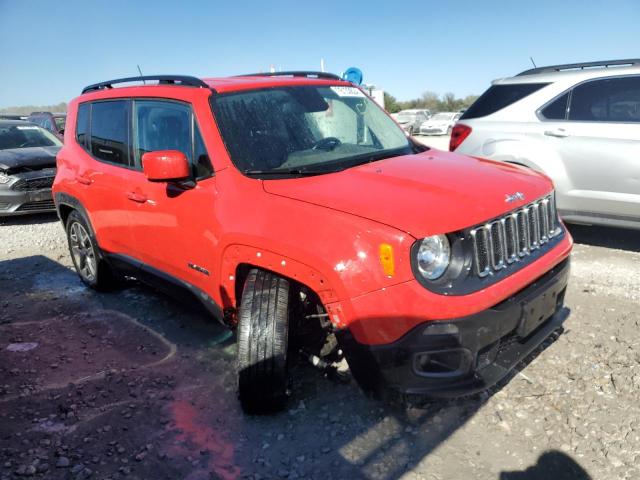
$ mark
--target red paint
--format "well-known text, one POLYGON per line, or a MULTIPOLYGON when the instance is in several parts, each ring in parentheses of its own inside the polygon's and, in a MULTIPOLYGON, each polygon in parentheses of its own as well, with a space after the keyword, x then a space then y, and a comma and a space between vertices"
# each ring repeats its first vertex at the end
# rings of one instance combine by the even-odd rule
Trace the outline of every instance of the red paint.
POLYGON ((211 423, 198 418, 198 413, 193 405, 185 400, 176 400, 170 406, 174 424, 172 426, 178 432, 176 437, 177 443, 169 450, 172 456, 179 455, 190 456, 198 458, 201 451, 206 451, 209 455, 208 469, 204 472, 194 472, 185 479, 210 478, 209 472, 215 472, 220 479, 227 480, 234 480, 240 477, 241 469, 234 464, 235 449, 234 442, 226 439, 222 433, 209 426, 211 423), (179 445, 184 441, 190 448, 186 449, 179 445))
MULTIPOLYGON (((536 262, 480 292, 458 297, 436 295, 417 284, 410 267, 410 249, 415 240, 428 235, 450 232, 475 225, 523 205, 525 201, 505 204, 504 193, 522 192, 528 201, 541 197, 553 189, 549 178, 517 167, 436 150, 380 161, 332 174, 304 178, 266 181, 245 177, 233 166, 219 133, 209 103, 210 89, 161 85, 116 88, 84 94, 70 103, 64 147, 58 155, 58 171, 53 190, 78 197, 88 213, 100 245, 105 251, 127 255, 197 286, 224 308, 235 307, 237 267, 245 263, 270 270, 308 285, 318 293, 336 326, 351 328, 358 341, 375 345, 397 339, 418 321, 457 317, 482 311, 519 291, 569 255, 572 241, 567 233, 562 243, 536 262), (169 98, 191 104, 215 170, 215 176, 198 182, 194 188, 176 196, 170 196, 164 183, 149 182, 142 171, 125 169, 93 160, 74 140, 78 102, 122 97, 169 98), (394 276, 385 276, 379 260, 380 243, 390 244, 396 257, 394 276), (188 267, 189 262, 208 270, 209 276, 188 267), (77 177, 89 180, 88 184, 77 182, 77 177)), ((350 84, 317 79, 266 77, 238 77, 204 80, 220 93, 281 85, 324 84, 350 84)))
POLYGON ((146 178, 151 181, 167 181, 181 179, 187 179, 190 175, 190 167, 189 162, 185 154, 179 151, 171 150, 148 152, 142 155, 141 161, 146 178))

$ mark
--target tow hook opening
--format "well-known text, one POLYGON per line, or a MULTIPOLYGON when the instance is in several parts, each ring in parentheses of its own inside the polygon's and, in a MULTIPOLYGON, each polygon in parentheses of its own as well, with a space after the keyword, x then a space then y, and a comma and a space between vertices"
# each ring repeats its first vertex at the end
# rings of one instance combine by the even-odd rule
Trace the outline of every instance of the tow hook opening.
POLYGON ((445 378, 461 376, 467 373, 472 363, 472 356, 470 350, 460 348, 455 349, 437 350, 421 352, 414 354, 413 369, 416 374, 424 377, 437 378, 445 378))

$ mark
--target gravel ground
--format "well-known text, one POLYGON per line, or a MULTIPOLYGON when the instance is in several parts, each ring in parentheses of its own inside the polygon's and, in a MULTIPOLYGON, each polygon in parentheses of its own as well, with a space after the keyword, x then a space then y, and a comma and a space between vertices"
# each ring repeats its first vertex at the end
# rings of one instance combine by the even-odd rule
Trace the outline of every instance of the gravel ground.
POLYGON ((55 216, 40 216, 0 222, 0 478, 95 479, 207 479, 211 478, 416 479, 634 479, 640 477, 640 352, 638 303, 640 292, 640 232, 571 226, 577 243, 573 256, 572 276, 566 302, 570 312, 565 332, 497 391, 480 398, 408 410, 391 407, 364 396, 354 384, 335 384, 302 365, 294 373, 294 393, 287 412, 264 418, 244 417, 236 400, 234 370, 235 339, 200 312, 137 284, 117 293, 98 294, 83 287, 72 270, 63 231, 55 216))

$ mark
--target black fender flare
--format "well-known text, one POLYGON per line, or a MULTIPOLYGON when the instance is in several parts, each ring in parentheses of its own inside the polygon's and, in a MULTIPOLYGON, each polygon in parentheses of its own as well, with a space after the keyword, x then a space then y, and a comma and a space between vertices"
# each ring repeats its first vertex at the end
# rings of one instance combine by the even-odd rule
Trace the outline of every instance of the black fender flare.
POLYGON ((83 205, 80 200, 73 196, 63 192, 57 192, 54 199, 57 212, 58 216, 63 223, 64 224, 65 219, 61 210, 61 208, 63 205, 75 210, 79 212, 86 220, 88 225, 91 230, 91 234, 95 236, 95 231, 92 224, 90 217, 86 209, 83 205))

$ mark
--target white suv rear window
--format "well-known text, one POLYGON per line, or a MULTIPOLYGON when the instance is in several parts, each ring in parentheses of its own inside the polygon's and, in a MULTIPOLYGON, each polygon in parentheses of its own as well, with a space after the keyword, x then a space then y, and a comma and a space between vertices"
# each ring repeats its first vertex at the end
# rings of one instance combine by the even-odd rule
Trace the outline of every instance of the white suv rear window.
POLYGON ((494 113, 520 100, 537 91, 549 83, 522 83, 518 84, 493 85, 478 98, 466 111, 462 116, 460 120, 483 117, 494 113))

